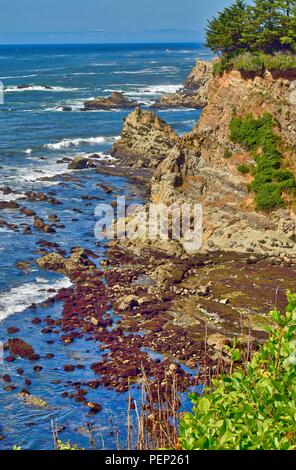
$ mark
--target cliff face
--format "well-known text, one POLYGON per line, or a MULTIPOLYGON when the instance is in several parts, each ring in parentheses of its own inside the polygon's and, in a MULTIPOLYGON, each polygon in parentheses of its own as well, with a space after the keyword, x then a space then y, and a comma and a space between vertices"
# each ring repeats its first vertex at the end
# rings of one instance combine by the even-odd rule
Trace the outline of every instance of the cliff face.
POLYGON ((137 168, 147 167, 156 168, 161 161, 167 157, 170 152, 174 147, 179 145, 180 139, 173 129, 151 111, 142 111, 139 107, 125 119, 120 139, 112 146, 111 154, 120 161, 121 164, 137 168))
POLYGON ((191 133, 187 134, 182 141, 181 149, 174 152, 157 168, 152 184, 152 200, 169 202, 174 201, 194 201, 202 204, 204 212, 204 249, 222 249, 242 252, 267 253, 291 257, 296 257, 295 214, 291 208, 282 209, 267 213, 255 211, 253 199, 247 188, 252 176, 241 175, 237 169, 238 165, 252 160, 250 154, 244 149, 230 141, 229 123, 235 114, 244 115, 251 113, 257 117, 268 111, 277 120, 280 136, 284 145, 285 164, 296 174, 296 158, 293 148, 296 143, 296 127, 295 82, 283 79, 273 79, 270 74, 252 79, 244 79, 239 72, 231 72, 211 81, 208 92, 208 104, 204 110, 198 123, 191 133), (225 149, 233 153, 231 158, 225 158, 225 149))
MULTIPOLYGON (((229 124, 234 115, 244 116, 250 113, 256 117, 268 112, 279 122, 276 131, 281 137, 285 166, 296 174, 296 158, 295 154, 296 134, 296 82, 288 79, 274 78, 267 72, 264 77, 245 78, 238 72, 229 72, 220 77, 212 78, 207 82, 207 104, 196 127, 190 133, 179 139, 177 146, 175 136, 172 142, 172 147, 167 156, 157 167, 152 181, 151 202, 178 203, 198 203, 203 205, 203 251, 220 250, 276 256, 288 260, 296 260, 296 217, 291 204, 284 208, 270 212, 256 211, 252 193, 248 193, 248 185, 253 178, 249 175, 242 175, 238 170, 238 165, 253 161, 253 157, 243 148, 230 140, 229 124), (230 152, 232 158, 225 158, 225 151, 230 152)), ((172 241, 165 248, 163 242, 155 241, 154 245, 171 250, 172 241)), ((192 83, 195 73, 193 72, 186 83, 192 83)), ((135 145, 142 145, 140 136, 135 145)), ((151 144, 148 151, 152 152, 151 144)), ((201 82, 199 74, 197 81, 201 82)), ((170 147, 167 142, 166 149, 170 147)))
POLYGON ((206 62, 198 60, 195 66, 185 82, 183 88, 176 93, 162 96, 159 101, 155 102, 154 108, 171 108, 178 107, 199 108, 203 108, 207 103, 209 86, 213 78, 212 69, 213 71, 213 62, 206 62))

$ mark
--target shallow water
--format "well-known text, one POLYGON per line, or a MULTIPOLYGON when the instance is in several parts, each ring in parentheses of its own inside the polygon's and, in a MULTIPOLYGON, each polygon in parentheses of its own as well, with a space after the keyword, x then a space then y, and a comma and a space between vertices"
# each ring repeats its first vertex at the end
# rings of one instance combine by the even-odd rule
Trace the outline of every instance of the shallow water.
MULTIPOLYGON (((57 289, 69 283, 68 279, 60 275, 40 271, 34 263, 39 247, 38 240, 42 239, 58 243, 68 253, 72 246, 83 246, 94 250, 102 258, 105 246, 97 247, 94 232, 95 221, 94 210, 98 202, 112 202, 115 193, 127 195, 133 202, 141 202, 141 195, 126 178, 100 175, 92 170, 72 172, 70 180, 61 176, 69 172, 67 164, 57 163, 60 158, 99 152, 103 158, 109 158, 105 154, 119 135, 123 119, 128 113, 124 111, 100 112, 79 112, 84 100, 99 95, 107 95, 114 90, 122 90, 129 96, 147 104, 165 92, 173 92, 182 84, 198 57, 207 58, 207 51, 192 45, 165 45, 123 46, 68 46, 0 47, 0 77, 6 89, 4 105, 0 105, 0 187, 9 186, 16 194, 4 195, 0 192, 0 201, 15 199, 22 205, 31 208, 45 221, 50 213, 56 213, 66 228, 58 228, 55 234, 48 235, 33 230, 32 235, 23 235, 22 230, 15 232, 5 228, 0 230, 0 341, 7 341, 7 327, 16 326, 21 329, 15 336, 27 340, 42 357, 51 351, 56 356, 52 359, 42 359, 42 372, 33 372, 33 364, 26 360, 18 359, 13 363, 0 366, 0 375, 10 374, 18 390, 6 393, 0 386, 0 431, 5 437, 0 443, 0 448, 9 448, 14 444, 33 449, 52 448, 51 420, 58 418, 58 424, 67 427, 60 437, 87 447, 88 438, 76 429, 89 421, 94 421, 95 436, 98 446, 112 448, 116 447, 116 429, 120 429, 120 438, 123 448, 126 436, 127 396, 102 387, 89 393, 87 398, 102 404, 103 410, 97 415, 90 416, 84 406, 60 395, 68 387, 67 380, 89 380, 95 377, 88 366, 100 357, 99 345, 82 339, 66 346, 54 335, 40 334, 40 327, 30 323, 33 317, 60 316, 62 304, 47 308, 27 309, 32 302, 39 303, 54 294, 47 291, 51 287, 57 289), (25 376, 31 379, 30 393, 48 401, 48 408, 43 410, 26 405, 17 393, 24 387, 25 376), (26 190, 52 192, 63 204, 53 205, 20 199, 26 190), (86 368, 67 375, 62 369, 66 361, 83 363, 86 368), (96 185, 105 182, 116 189, 113 194, 108 194, 96 185), (32 261, 27 271, 16 267, 18 261, 32 261), (60 112, 60 106, 73 106, 73 112, 60 112), (18 376, 15 371, 21 366, 25 371, 23 376, 18 376), (25 89, 15 89, 20 84, 31 85, 25 89), (83 195, 93 196, 97 199, 83 200, 83 195), (46 343, 53 335, 54 345, 46 343), (50 382, 61 378, 60 385, 50 382)), ((188 131, 194 126, 199 114, 198 110, 159 111, 159 115, 181 133, 188 131)), ((11 223, 32 225, 30 218, 14 210, 0 211, 0 217, 11 223)))

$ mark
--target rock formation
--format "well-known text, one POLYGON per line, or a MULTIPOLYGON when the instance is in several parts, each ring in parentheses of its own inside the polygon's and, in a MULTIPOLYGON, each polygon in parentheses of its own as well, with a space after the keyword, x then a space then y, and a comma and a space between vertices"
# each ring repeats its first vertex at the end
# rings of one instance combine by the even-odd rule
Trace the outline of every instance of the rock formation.
POLYGON ((78 170, 90 168, 94 168, 96 166, 92 160, 84 157, 82 156, 77 156, 68 164, 68 168, 72 170, 78 170))
POLYGON ((207 62, 198 60, 194 68, 188 77, 184 84, 184 87, 176 93, 163 95, 153 106, 153 108, 161 109, 182 107, 187 108, 203 108, 207 103, 208 91, 210 84, 213 79, 212 68, 213 70, 213 62, 207 62))
POLYGON ((139 107, 125 119, 120 139, 113 145, 111 152, 112 156, 119 160, 119 164, 138 168, 147 167, 156 168, 160 162, 166 158, 174 147, 178 146, 180 139, 174 130, 162 120, 152 111, 142 111, 139 107))
POLYGON ((134 108, 140 104, 134 100, 130 100, 125 97, 123 93, 118 92, 114 91, 116 92, 112 92, 111 96, 107 97, 98 97, 94 99, 85 101, 83 110, 84 109, 85 111, 98 110, 125 109, 134 108))
MULTIPOLYGON (((238 165, 254 161, 252 155, 244 148, 230 140, 229 124, 234 115, 244 116, 251 112, 256 118, 268 112, 275 118, 282 143, 285 166, 296 174, 296 161, 294 152, 296 136, 295 82, 285 78, 275 78, 268 72, 262 77, 245 78, 237 71, 225 73, 222 77, 211 78, 208 87, 207 105, 204 109, 200 119, 193 131, 178 140, 177 146, 175 136, 167 146, 172 148, 158 166, 152 179, 151 202, 203 204, 203 251, 222 250, 279 257, 285 261, 296 260, 296 227, 295 204, 287 203, 285 207, 270 212, 256 211, 252 193, 247 190, 253 176, 241 174, 238 170, 238 165), (231 153, 231 158, 225 158, 225 151, 231 153)), ((135 153, 141 148, 141 135, 136 126, 129 126, 129 140, 135 153)), ((156 240, 153 245, 165 250, 179 249, 175 241, 156 240)), ((140 243, 133 240, 130 245, 138 250, 140 245, 145 246, 143 239, 140 243)), ((154 142, 149 140, 149 154, 155 152, 154 142)), ((191 74, 191 84, 196 75, 191 74)), ((151 239, 146 243, 151 246, 151 239)))

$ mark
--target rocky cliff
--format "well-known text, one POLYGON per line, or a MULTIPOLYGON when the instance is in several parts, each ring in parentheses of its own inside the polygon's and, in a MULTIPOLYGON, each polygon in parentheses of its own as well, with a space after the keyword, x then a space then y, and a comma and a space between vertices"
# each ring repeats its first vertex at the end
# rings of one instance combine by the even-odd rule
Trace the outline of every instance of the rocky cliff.
POLYGON ((130 166, 136 168, 148 167, 152 168, 156 168, 160 162, 168 156, 172 149, 179 145, 180 139, 173 129, 151 111, 142 111, 139 107, 125 119, 120 139, 113 145, 111 152, 112 156, 119 160, 120 164, 130 166))
MULTIPOLYGON (((239 165, 253 161, 253 156, 244 148, 230 140, 229 124, 234 115, 246 116, 249 112, 258 117, 267 112, 273 116, 277 123, 275 131, 279 134, 286 167, 296 174, 295 146, 296 142, 296 82, 288 79, 275 78, 267 72, 263 77, 243 78, 239 72, 233 71, 212 79, 207 84, 207 104, 195 128, 180 140, 174 135, 170 145, 166 140, 166 147, 169 153, 156 169, 152 182, 151 202, 177 203, 186 202, 203 204, 203 251, 217 250, 232 251, 280 257, 286 260, 296 260, 296 226, 295 205, 288 201, 285 208, 267 212, 255 210, 253 194, 248 191, 248 185, 252 179, 252 175, 243 175, 238 170, 239 165)), ((136 154, 137 144, 144 150, 141 134, 134 138, 133 150, 136 154)), ((157 241, 154 244, 170 251, 176 242, 165 243, 157 241)), ((150 155, 155 150, 150 139, 149 146, 150 155)), ((158 129, 158 139, 162 130, 158 129)), ((161 128, 166 128, 163 122, 161 128)), ((149 119, 153 120, 151 113, 149 119)))
POLYGON ((181 107, 190 108, 203 108, 207 103, 209 86, 213 78, 212 69, 213 71, 213 62, 206 62, 198 60, 195 66, 185 82, 183 88, 176 93, 163 95, 154 105, 153 107, 159 109, 164 108, 177 108, 181 107))

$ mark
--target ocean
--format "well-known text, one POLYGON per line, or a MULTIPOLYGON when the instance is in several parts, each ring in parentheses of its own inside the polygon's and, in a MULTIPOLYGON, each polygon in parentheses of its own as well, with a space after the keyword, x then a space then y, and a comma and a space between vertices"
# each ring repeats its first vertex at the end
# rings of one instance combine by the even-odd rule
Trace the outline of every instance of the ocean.
MULTIPOLYGON (((68 253, 72 246, 84 246, 96 251, 102 259, 104 255, 104 246, 97 247, 94 235, 96 201, 111 202, 112 196, 99 187, 99 183, 112 184, 118 194, 125 195, 135 202, 141 202, 141 196, 126 178, 100 175, 92 169, 72 173, 62 159, 95 153, 112 164, 108 151, 120 133, 123 119, 129 111, 81 111, 84 100, 99 96, 108 96, 113 91, 123 91, 129 98, 141 101, 144 109, 164 93, 173 92, 180 88, 198 58, 209 59, 211 54, 201 46, 191 44, 0 46, 0 80, 4 86, 4 104, 0 105, 0 202, 14 200, 37 212, 46 221, 49 214, 56 213, 64 227, 49 235, 34 230, 31 235, 23 235, 22 226, 31 220, 17 210, 0 210, 0 216, 10 224, 17 224, 19 230, 0 224, 0 341, 6 343, 8 336, 7 327, 19 327, 20 331, 17 336, 29 342, 42 356, 54 351, 54 358, 44 363, 42 372, 33 372, 33 365, 24 360, 0 365, 0 376, 7 374, 12 376, 16 390, 6 391, 0 385, 0 434, 6 437, 0 441, 0 450, 17 445, 25 449, 52 449, 51 419, 66 428, 60 437, 65 441, 69 439, 81 446, 88 446, 88 439, 85 425, 90 419, 85 408, 78 403, 61 397, 62 392, 67 390, 67 378, 60 366, 61 362, 73 358, 85 363, 99 359, 98 346, 79 339, 67 347, 57 341, 50 348, 39 327, 31 323, 32 317, 60 316, 61 305, 33 311, 28 308, 31 304, 44 301, 58 289, 71 284, 64 276, 39 270, 34 262, 37 257, 41 239, 57 243, 68 253), (49 404, 45 409, 29 407, 18 394, 26 377, 32 381, 31 393, 44 399, 49 404), (22 200, 26 191, 43 192, 62 201, 58 206, 22 200), (18 269, 17 262, 29 262, 27 269, 18 269), (24 369, 24 375, 18 375, 15 370, 20 367, 24 369), (61 111, 64 106, 71 107, 71 112, 61 111), (7 194, 4 187, 9 187, 13 193, 7 194), (84 194, 90 196, 92 200, 83 199, 84 194)), ((102 387, 92 392, 94 401, 99 401, 103 407, 102 412, 92 418, 95 437, 101 447, 114 448, 117 444, 117 429, 123 448, 126 437, 127 396, 102 387)), ((171 125, 180 134, 190 131, 198 119, 200 110, 171 109, 158 111, 159 116, 171 125)), ((86 380, 93 376, 87 368, 73 372, 70 380, 86 380)))

